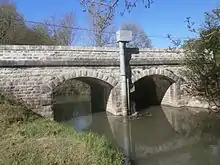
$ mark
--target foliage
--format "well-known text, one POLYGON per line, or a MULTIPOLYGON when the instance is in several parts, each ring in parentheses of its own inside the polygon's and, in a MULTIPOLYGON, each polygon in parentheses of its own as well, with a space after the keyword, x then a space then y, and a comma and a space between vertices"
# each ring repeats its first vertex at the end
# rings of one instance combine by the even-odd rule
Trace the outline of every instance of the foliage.
POLYGON ((47 45, 54 44, 53 40, 48 36, 48 35, 44 37, 48 39, 46 40, 42 40, 38 37, 39 35, 39 33, 38 33, 33 29, 26 26, 23 16, 17 12, 15 5, 8 3, 1 3, 0 6, 0 44, 31 44, 29 45, 38 44, 43 44, 47 45))
POLYGON ((216 9, 209 13, 205 13, 205 21, 203 26, 198 29, 194 29, 190 26, 187 26, 192 29, 191 31, 198 33, 198 38, 192 39, 185 43, 183 47, 185 51, 186 59, 185 59, 187 71, 185 72, 187 77, 191 82, 192 90, 193 94, 200 95, 207 99, 211 103, 215 104, 220 109, 220 9, 216 9))
POLYGON ((7 103, 2 103, 0 106, 0 139, 1 137, 0 146, 0 164, 31 164, 36 165, 45 164, 61 164, 68 165, 77 164, 79 165, 84 164, 111 165, 109 164, 119 165, 124 163, 124 155, 117 149, 113 148, 111 143, 104 137, 91 133, 77 133, 72 128, 44 118, 34 115, 32 115, 25 109, 21 106, 14 106, 7 103))
POLYGON ((75 18, 73 13, 67 13, 57 21, 54 17, 51 21, 45 21, 45 23, 43 24, 39 24, 31 26, 28 26, 25 21, 23 17, 17 10, 15 5, 11 3, 7 2, 0 2, 0 44, 5 44, 12 45, 10 44, 25 45, 71 45, 75 37, 75 33, 73 29, 73 26, 75 26, 75 18), (58 22, 58 24, 54 24, 58 22))
POLYGON ((132 48, 136 47, 141 48, 150 48, 152 47, 151 42, 151 41, 144 31, 144 30, 140 28, 137 24, 133 23, 125 23, 121 25, 120 29, 123 30, 128 30, 132 31, 132 41, 126 45, 128 45, 128 47, 132 47, 132 48))

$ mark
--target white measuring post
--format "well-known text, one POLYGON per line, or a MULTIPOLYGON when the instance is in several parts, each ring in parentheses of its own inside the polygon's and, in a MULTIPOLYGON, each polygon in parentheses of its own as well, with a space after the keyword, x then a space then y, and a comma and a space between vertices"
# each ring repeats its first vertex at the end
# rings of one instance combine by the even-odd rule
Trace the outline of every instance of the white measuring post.
POLYGON ((128 88, 127 83, 126 66, 125 59, 126 43, 130 42, 132 39, 132 31, 124 30, 119 30, 116 34, 117 41, 119 44, 120 63, 120 74, 121 92, 121 98, 122 110, 123 116, 127 116, 128 114, 129 107, 128 102, 128 88))

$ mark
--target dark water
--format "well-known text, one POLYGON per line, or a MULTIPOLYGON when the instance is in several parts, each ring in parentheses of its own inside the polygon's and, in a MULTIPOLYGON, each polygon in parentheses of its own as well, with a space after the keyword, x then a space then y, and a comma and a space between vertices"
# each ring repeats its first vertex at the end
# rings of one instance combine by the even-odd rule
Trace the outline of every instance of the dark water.
POLYGON ((200 113, 194 113, 194 111, 190 111, 185 108, 175 108, 163 106, 159 106, 151 107, 141 112, 141 116, 137 119, 125 119, 127 118, 113 116, 104 112, 91 114, 91 104, 87 101, 64 104, 63 103, 56 106, 64 113, 68 110, 68 118, 62 122, 69 124, 78 131, 90 131, 105 135, 112 140, 114 144, 122 149, 125 154, 133 160, 133 164, 140 165, 220 165, 220 119, 211 116, 204 112, 200 113), (145 112, 150 112, 151 116, 146 116, 145 112))

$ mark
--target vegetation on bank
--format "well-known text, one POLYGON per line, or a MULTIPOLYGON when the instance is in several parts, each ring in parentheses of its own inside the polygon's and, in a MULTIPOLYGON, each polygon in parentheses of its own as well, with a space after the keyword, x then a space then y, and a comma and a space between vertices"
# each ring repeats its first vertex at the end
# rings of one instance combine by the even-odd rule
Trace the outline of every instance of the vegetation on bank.
POLYGON ((117 149, 112 147, 111 143, 104 137, 91 133, 78 133, 69 127, 39 116, 28 110, 24 107, 20 105, 14 105, 6 101, 0 101, 0 152, 0 164, 13 164, 42 165, 46 164, 79 165, 99 165, 119 165, 124 163, 124 155, 117 149))
POLYGON ((220 109, 220 8, 214 9, 210 12, 205 13, 205 17, 204 22, 199 28, 193 28, 194 23, 188 18, 187 20, 190 31, 196 34, 196 38, 186 41, 182 47, 184 48, 186 69, 185 72, 186 77, 190 82, 190 87, 191 91, 189 91, 192 95, 201 96, 207 100, 210 104, 212 109, 220 109))

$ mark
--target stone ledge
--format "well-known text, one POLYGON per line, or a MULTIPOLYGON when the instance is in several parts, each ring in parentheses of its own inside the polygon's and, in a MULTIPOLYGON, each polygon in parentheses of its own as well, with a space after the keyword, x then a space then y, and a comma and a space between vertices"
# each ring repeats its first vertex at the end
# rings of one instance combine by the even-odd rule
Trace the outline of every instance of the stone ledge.
MULTIPOLYGON (((86 59, 70 60, 17 60, 19 61, 11 60, 0 60, 0 67, 41 67, 50 66, 62 66, 60 67, 69 66, 119 66, 120 64, 119 60, 113 59, 104 59, 106 60, 100 59, 88 59, 84 58, 86 59)), ((157 59, 159 60, 131 60, 130 64, 131 66, 154 65, 178 65, 184 63, 179 60, 165 60, 161 61, 161 59, 157 59)))
MULTIPOLYGON (((119 52, 119 48, 117 47, 102 47, 84 46, 63 46, 45 45, 0 45, 0 50, 26 50, 43 51, 80 51, 89 51, 93 50, 94 51, 119 52)), ((173 53, 183 53, 183 50, 181 49, 175 49, 157 48, 145 48, 143 49, 139 49, 139 52, 156 52, 173 53)))
POLYGON ((119 51, 117 47, 98 47, 80 46, 63 46, 43 45, 0 45, 0 50, 22 50, 27 51, 25 50, 38 51, 92 51, 104 51, 117 52, 119 51))

